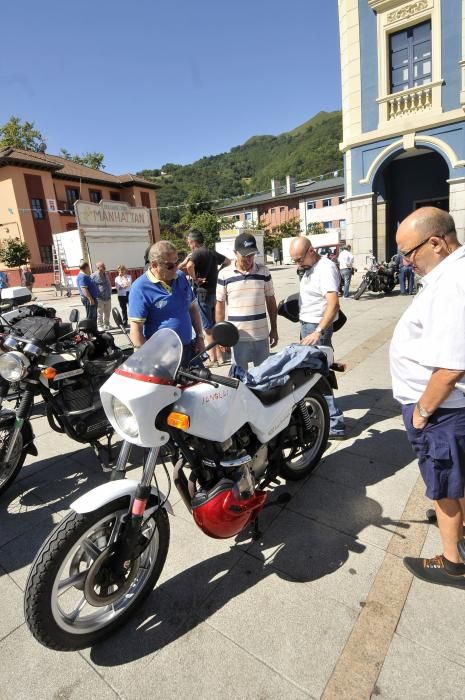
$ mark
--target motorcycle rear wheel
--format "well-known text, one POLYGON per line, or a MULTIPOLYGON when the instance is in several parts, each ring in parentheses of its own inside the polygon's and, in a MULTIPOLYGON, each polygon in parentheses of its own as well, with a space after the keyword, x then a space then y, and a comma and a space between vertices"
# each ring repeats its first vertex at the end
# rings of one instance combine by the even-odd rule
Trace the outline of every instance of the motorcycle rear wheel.
POLYGON ((353 299, 358 300, 359 300, 362 295, 366 290, 368 286, 368 284, 366 281, 362 281, 360 285, 353 295, 353 299))
POLYGON ((128 498, 120 498, 92 512, 81 514, 72 511, 51 533, 38 552, 32 565, 26 585, 24 606, 26 623, 35 638, 43 645, 54 650, 68 651, 82 649, 96 643, 124 624, 150 593, 159 577, 164 565, 169 545, 170 529, 167 513, 164 509, 159 509, 145 521, 141 532, 151 539, 146 548, 136 560, 128 565, 126 578, 122 584, 105 582, 105 553, 110 545, 117 539, 123 516, 127 514, 128 498), (104 580, 99 583, 99 574, 104 580))
MULTIPOLYGON (((316 391, 311 390, 304 399, 310 416, 311 427, 309 431, 305 430, 306 444, 283 449, 283 462, 280 469, 280 475, 293 482, 304 478, 312 472, 319 463, 322 455, 327 445, 330 423, 328 405, 323 395, 316 391)), ((297 406, 292 415, 289 430, 297 421, 301 423, 303 419, 297 406)))
POLYGON ((0 495, 5 492, 14 480, 21 469, 24 463, 27 454, 24 448, 24 441, 22 431, 18 435, 11 456, 7 464, 3 458, 10 440, 9 439, 14 430, 14 425, 8 426, 0 427, 0 495))

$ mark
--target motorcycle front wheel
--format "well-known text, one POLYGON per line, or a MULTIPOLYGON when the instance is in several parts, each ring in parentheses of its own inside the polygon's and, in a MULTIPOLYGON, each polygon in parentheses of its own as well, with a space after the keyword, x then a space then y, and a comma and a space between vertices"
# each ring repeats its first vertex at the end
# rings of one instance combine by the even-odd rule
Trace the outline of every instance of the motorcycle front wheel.
POLYGON ((302 479, 312 472, 319 463, 328 441, 330 419, 328 405, 323 395, 316 391, 311 390, 304 399, 309 415, 309 427, 305 427, 303 417, 298 406, 294 409, 288 429, 288 437, 289 447, 285 447, 283 451, 283 460, 279 473, 286 479, 294 481, 302 479), (297 437, 301 431, 304 436, 304 445, 297 441, 297 437))
POLYGON ((24 445, 23 433, 21 431, 18 435, 9 460, 5 463, 4 457, 10 441, 10 438, 14 430, 14 424, 6 426, 0 426, 0 495, 5 492, 14 480, 21 469, 24 463, 27 454, 24 445))
POLYGON ((54 650, 71 651, 91 646, 110 634, 130 617, 152 590, 161 573, 168 551, 170 532, 168 517, 164 509, 158 510, 143 522, 142 533, 150 542, 137 560, 125 562, 125 577, 115 583, 109 555, 110 548, 117 539, 128 508, 128 498, 121 498, 92 512, 81 514, 72 511, 51 533, 37 554, 31 568, 25 589, 25 619, 32 634, 43 645, 54 650))
POLYGON ((359 300, 362 295, 366 290, 368 288, 368 284, 366 281, 362 281, 360 285, 353 295, 353 299, 358 300, 359 300))

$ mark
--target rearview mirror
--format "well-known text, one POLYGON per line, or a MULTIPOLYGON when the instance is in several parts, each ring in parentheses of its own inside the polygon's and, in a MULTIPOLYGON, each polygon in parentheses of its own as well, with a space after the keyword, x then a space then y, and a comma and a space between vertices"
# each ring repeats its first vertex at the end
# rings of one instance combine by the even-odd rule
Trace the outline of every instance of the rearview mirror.
POLYGON ((69 317, 69 321, 72 323, 78 323, 80 317, 78 309, 73 308, 70 313, 69 317))
POLYGON ((225 321, 217 323, 213 326, 212 335, 214 342, 226 347, 233 347, 239 340, 239 331, 232 323, 225 321))

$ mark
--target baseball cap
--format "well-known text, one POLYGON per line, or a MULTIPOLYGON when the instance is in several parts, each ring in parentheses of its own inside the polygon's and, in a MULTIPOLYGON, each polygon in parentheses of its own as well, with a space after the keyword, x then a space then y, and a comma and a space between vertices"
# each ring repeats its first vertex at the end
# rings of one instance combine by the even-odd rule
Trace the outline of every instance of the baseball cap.
POLYGON ((236 237, 234 245, 234 250, 243 256, 247 256, 252 255, 260 253, 257 248, 256 240, 254 236, 248 233, 241 233, 236 237))

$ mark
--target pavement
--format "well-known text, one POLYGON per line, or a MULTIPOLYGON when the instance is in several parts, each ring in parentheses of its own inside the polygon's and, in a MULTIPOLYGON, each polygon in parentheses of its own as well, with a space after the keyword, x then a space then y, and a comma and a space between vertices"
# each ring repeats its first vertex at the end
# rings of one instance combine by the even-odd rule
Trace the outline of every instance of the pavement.
MULTIPOLYGON (((248 535, 225 541, 209 539, 196 526, 181 501, 172 490, 171 545, 159 583, 142 608, 116 635, 83 652, 59 653, 42 648, 30 635, 23 618, 23 593, 29 567, 41 543, 78 495, 107 480, 91 450, 51 431, 38 405, 33 420, 39 456, 29 457, 15 484, 0 500, 0 691, 1 700, 90 698, 247 698, 264 700, 274 698, 387 698, 465 698, 464 592, 415 580, 402 564, 403 556, 431 556, 442 551, 437 528, 426 522, 424 489, 390 387, 387 350, 395 323, 411 299, 394 294, 387 298, 364 294, 360 301, 340 300, 349 321, 334 337, 336 359, 347 364, 347 371, 339 376, 338 400, 347 420, 348 440, 330 443, 317 470, 305 481, 280 485, 278 491, 292 494, 287 504, 266 508, 261 521, 262 537, 254 543, 248 535)), ((292 266, 271 268, 278 300, 297 289, 297 278, 292 266)), ((40 300, 56 307, 64 319, 73 306, 80 308, 79 297, 56 297, 53 290, 35 290, 40 300)), ((279 319, 280 348, 297 337, 297 326, 279 319)), ((137 475, 139 466, 136 458, 131 476, 137 475)))

